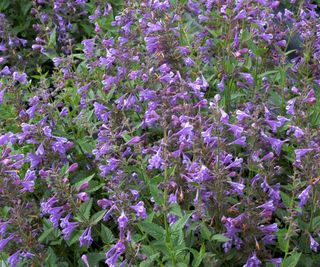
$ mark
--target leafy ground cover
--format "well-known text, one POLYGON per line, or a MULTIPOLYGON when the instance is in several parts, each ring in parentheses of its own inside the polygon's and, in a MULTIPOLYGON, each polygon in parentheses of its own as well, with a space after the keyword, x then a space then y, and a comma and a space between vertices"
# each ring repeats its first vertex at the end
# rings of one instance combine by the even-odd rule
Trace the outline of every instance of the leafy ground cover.
POLYGON ((2 266, 85 266, 174 266, 179 267, 218 266, 271 267, 320 266, 319 246, 320 236, 319 182, 320 178, 320 104, 319 100, 320 72, 320 26, 317 3, 312 1, 226 0, 132 0, 128 1, 80 0, 1 0, 0 6, 0 259, 2 266))

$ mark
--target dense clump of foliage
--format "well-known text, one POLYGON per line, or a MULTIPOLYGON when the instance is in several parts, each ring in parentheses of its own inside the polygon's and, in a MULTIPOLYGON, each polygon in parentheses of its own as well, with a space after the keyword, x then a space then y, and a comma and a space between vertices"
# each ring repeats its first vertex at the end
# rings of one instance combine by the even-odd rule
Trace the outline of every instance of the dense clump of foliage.
POLYGON ((320 178, 320 24, 317 4, 309 1, 238 0, 122 0, 1 0, 0 6, 0 259, 2 266, 141 266, 242 266, 246 267, 265 266, 320 266, 319 246, 320 234, 319 182, 320 178))

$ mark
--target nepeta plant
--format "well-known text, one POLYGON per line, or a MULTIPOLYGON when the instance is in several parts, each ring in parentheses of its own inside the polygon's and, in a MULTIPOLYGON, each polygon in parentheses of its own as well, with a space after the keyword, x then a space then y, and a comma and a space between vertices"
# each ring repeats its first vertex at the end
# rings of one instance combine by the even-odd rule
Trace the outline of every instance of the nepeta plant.
POLYGON ((0 253, 3 264, 14 266, 244 266, 317 266, 319 241, 319 133, 320 113, 318 95, 320 80, 318 72, 318 6, 308 1, 286 3, 277 1, 186 1, 152 0, 143 1, 28 1, 24 12, 33 16, 30 25, 36 37, 27 34, 20 59, 28 53, 39 58, 37 69, 28 60, 22 65, 17 64, 16 53, 8 53, 14 36, 17 48, 21 36, 10 29, 10 4, 0 5, 2 15, 0 68, 0 176, 1 207, 0 236, 0 253))

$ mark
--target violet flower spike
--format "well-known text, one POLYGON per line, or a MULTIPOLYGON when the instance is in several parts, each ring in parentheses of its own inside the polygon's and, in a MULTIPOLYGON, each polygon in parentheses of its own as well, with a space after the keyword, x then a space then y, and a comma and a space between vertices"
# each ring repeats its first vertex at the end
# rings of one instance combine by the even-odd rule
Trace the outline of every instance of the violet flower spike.
POLYGON ((132 209, 136 211, 137 216, 143 219, 146 219, 147 217, 146 210, 144 206, 144 202, 143 201, 139 201, 136 205, 132 206, 130 206, 132 209))
POLYGON ((89 227, 85 229, 85 230, 82 234, 79 239, 80 245, 80 247, 85 246, 91 246, 91 245, 93 241, 92 237, 91 236, 91 226, 89 226, 89 227))
POLYGON ((307 202, 309 197, 309 193, 312 188, 312 186, 310 185, 299 194, 298 198, 300 201, 298 205, 299 208, 302 208, 307 202))
POLYGON ((262 262, 261 264, 261 261, 257 258, 255 250, 248 259, 245 265, 242 266, 245 267, 257 267, 261 266, 262 262))
POLYGON ((313 238, 311 234, 309 234, 310 240, 310 249, 315 252, 316 252, 318 251, 319 243, 313 238))

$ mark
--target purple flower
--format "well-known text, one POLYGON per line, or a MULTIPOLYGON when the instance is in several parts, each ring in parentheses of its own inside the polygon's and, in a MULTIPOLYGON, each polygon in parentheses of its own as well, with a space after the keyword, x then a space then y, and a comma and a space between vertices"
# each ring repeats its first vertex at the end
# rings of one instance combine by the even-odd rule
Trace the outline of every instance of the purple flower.
POLYGON ((247 113, 240 110, 237 110, 236 113, 237 117, 237 121, 240 122, 241 122, 246 119, 251 117, 250 116, 250 115, 247 114, 247 113))
POLYGON ((98 199, 97 203, 102 209, 106 209, 107 207, 112 205, 112 201, 104 198, 99 200, 98 199))
POLYGON ((61 111, 59 115, 60 117, 64 117, 68 115, 68 111, 69 112, 67 107, 64 107, 61 111))
POLYGON ((309 193, 312 187, 310 184, 306 189, 305 189, 299 194, 298 198, 300 201, 298 205, 299 208, 301 208, 306 204, 309 197, 309 193))
POLYGON ((312 104, 316 102, 316 98, 315 93, 313 89, 311 89, 308 93, 306 97, 304 98, 303 102, 307 103, 312 104))
POLYGON ((87 189, 90 185, 88 181, 83 182, 80 186, 79 189, 79 191, 81 191, 87 189))
POLYGON ((254 80, 251 74, 249 73, 240 73, 241 77, 244 79, 245 79, 249 86, 252 86, 254 81, 254 80))
POLYGON ((245 185, 241 183, 233 182, 228 182, 232 187, 234 191, 238 193, 239 195, 243 195, 243 191, 245 187, 245 185))
POLYGON ((127 225, 128 221, 128 219, 123 210, 122 210, 121 214, 118 219, 118 224, 120 232, 120 236, 123 240, 124 238, 124 231, 127 225))
POLYGON ((46 126, 42 129, 44 134, 48 137, 52 137, 52 131, 50 127, 48 126, 46 126))
POLYGON ((189 57, 187 57, 183 59, 185 63, 186 66, 190 67, 194 65, 196 63, 189 57))
POLYGON ((89 200, 89 196, 88 193, 84 192, 81 192, 77 194, 78 199, 79 199, 83 202, 87 202, 89 200))
POLYGON ((9 263, 11 267, 16 267, 20 260, 21 253, 19 249, 18 251, 17 251, 9 256, 8 259, 8 263, 9 263))
POLYGON ((309 234, 310 240, 310 248, 312 251, 317 252, 318 250, 319 243, 313 238, 311 234, 309 234))
POLYGON ((295 137, 298 139, 304 136, 305 133, 304 132, 302 129, 296 126, 289 126, 289 130, 287 131, 287 135, 288 134, 293 131, 295 137))
POLYGON ((82 255, 81 258, 81 259, 86 266, 86 267, 90 267, 89 264, 88 260, 86 255, 82 255))
POLYGON ((0 223, 0 235, 3 236, 6 234, 8 225, 9 225, 10 221, 8 220, 9 221, 1 222, 0 223))
POLYGON ((134 198, 134 202, 135 201, 138 199, 139 195, 139 191, 132 189, 130 189, 130 191, 134 198))
POLYGON ((149 170, 155 169, 159 169, 163 170, 164 168, 164 164, 165 164, 163 159, 162 159, 160 155, 161 151, 161 147, 160 147, 155 155, 152 156, 148 161, 149 164, 148 167, 149 170))
POLYGON ((312 149, 297 149, 295 150, 294 151, 296 156, 295 160, 299 165, 301 162, 301 158, 306 154, 314 150, 312 149))
POLYGON ((53 61, 55 66, 57 67, 61 64, 62 60, 62 58, 56 57, 55 57, 51 60, 53 61))
POLYGON ((234 20, 239 20, 244 18, 248 15, 247 14, 245 10, 241 10, 235 17, 234 20))
POLYGON ((162 30, 162 26, 161 22, 152 23, 150 22, 147 24, 148 28, 147 32, 148 34, 153 32, 160 31, 162 30))
POLYGON ((27 82, 27 75, 24 73, 21 74, 17 72, 14 72, 13 75, 13 79, 14 81, 18 81, 22 84, 26 84, 27 82))
POLYGON ((157 111, 152 110, 148 110, 145 112, 144 119, 144 120, 146 124, 148 127, 152 127, 156 121, 157 122, 160 118, 160 116, 155 112, 157 111))
POLYGON ((33 253, 26 251, 25 251, 21 253, 21 256, 26 259, 29 259, 35 256, 33 253))
POLYGON ((10 131, 9 133, 3 134, 5 135, 0 135, 0 145, 3 145, 9 143, 7 142, 12 142, 12 140, 14 136, 10 131))
POLYGON ((108 165, 100 165, 99 168, 101 171, 100 175, 104 177, 110 173, 116 170, 119 165, 119 160, 115 158, 109 158, 107 162, 108 162, 108 165))
MULTIPOLYGON (((1 90, 3 91, 0 91, 0 104, 2 104, 3 103, 5 90, 1 90)), ((1 85, 0 87, 1 89, 1 85)), ((0 82, 0 84, 1 84, 1 83, 0 82)))
POLYGON ((168 221, 170 225, 174 224, 177 220, 177 216, 175 214, 171 213, 170 212, 167 216, 168 221))
POLYGON ((277 132, 277 128, 280 127, 281 127, 281 123, 279 121, 266 119, 265 121, 271 128, 272 132, 276 133, 277 132))
POLYGON ((126 145, 132 145, 140 142, 141 141, 141 137, 140 136, 136 136, 132 138, 126 143, 124 144, 126 145))
POLYGON ((201 134, 204 140, 204 143, 208 145, 209 144, 214 140, 214 137, 211 136, 212 128, 213 130, 213 125, 211 126, 205 131, 201 132, 201 134))
POLYGON ((226 124, 228 123, 229 119, 229 115, 222 109, 220 109, 221 116, 220 121, 226 124))
POLYGON ((144 202, 143 201, 139 201, 136 205, 130 206, 132 209, 136 211, 137 216, 143 219, 146 219, 147 217, 146 210, 144 206, 144 202))
POLYGON ((228 129, 233 132, 233 133, 236 138, 240 138, 242 133, 244 132, 244 128, 240 126, 235 125, 227 123, 226 126, 227 124, 230 128, 228 129))
POLYGON ((268 262, 273 263, 276 267, 280 267, 283 260, 282 258, 276 258, 268 260, 268 262))
POLYGON ((230 143, 229 145, 239 145, 243 147, 246 147, 247 143, 246 145, 246 137, 244 136, 242 137, 241 137, 230 143))
POLYGON ((146 47, 149 53, 154 54, 156 51, 157 53, 158 48, 159 38, 157 37, 145 37, 144 39, 146 43, 146 47))
POLYGON ((80 245, 80 247, 85 246, 90 246, 92 244, 93 240, 91 236, 91 226, 89 226, 89 227, 85 229, 85 230, 82 234, 79 239, 80 245))
POLYGON ((261 266, 262 262, 261 264, 261 261, 257 258, 255 250, 248 259, 245 265, 242 266, 245 267, 257 267, 261 266))
POLYGON ((27 170, 25 177, 23 181, 22 180, 20 184, 23 188, 19 191, 21 192, 25 192, 27 191, 29 192, 33 192, 34 190, 35 180, 36 178, 35 171, 27 170))
POLYGON ((294 99, 290 99, 292 100, 289 100, 287 105, 286 108, 287 114, 294 115, 295 115, 294 106, 296 100, 294 99))
POLYGON ((273 158, 274 157, 274 153, 272 152, 267 153, 265 156, 262 157, 260 161, 262 162, 273 158))
POLYGON ((218 82, 217 86, 221 93, 222 92, 225 90, 225 86, 224 81, 225 78, 223 77, 219 83, 218 82))
POLYGON ((5 66, 0 72, 0 76, 4 75, 5 76, 12 74, 11 73, 11 72, 8 66, 5 66))
POLYGON ((263 131, 261 134, 270 145, 277 155, 280 155, 282 149, 282 145, 289 140, 287 139, 283 141, 275 138, 268 137, 265 133, 264 135, 263 131))
POLYGON ((112 205, 108 211, 106 213, 103 218, 103 221, 107 221, 108 220, 110 216, 113 211, 114 210, 118 208, 114 205, 112 205))
POLYGON ((257 207, 258 208, 264 209, 263 210, 260 214, 262 215, 260 216, 266 217, 270 217, 276 209, 274 206, 273 200, 271 200, 257 207))
POLYGON ((116 263, 121 254, 125 251, 125 246, 121 239, 116 244, 116 245, 111 248, 106 254, 106 259, 105 263, 108 264, 109 267, 115 267, 116 265, 116 263))
POLYGON ((15 234, 13 233, 11 233, 7 238, 0 240, 0 252, 2 252, 8 243, 9 242, 13 239, 15 234))
POLYGON ((61 221, 60 225, 63 230, 62 231, 63 236, 65 240, 68 240, 70 237, 73 231, 78 227, 79 223, 75 222, 70 222, 69 219, 71 215, 70 212, 65 218, 61 219, 61 221))
POLYGON ((60 219, 62 216, 64 212, 64 210, 62 206, 58 206, 60 207, 54 207, 49 209, 48 213, 50 214, 49 221, 51 221, 53 225, 54 228, 57 228, 59 224, 60 219))
POLYGON ((233 162, 226 167, 227 170, 233 168, 241 167, 243 160, 242 158, 236 158, 233 162))
POLYGON ((59 152, 61 154, 65 154, 67 150, 69 150, 72 146, 73 144, 66 139, 67 138, 61 137, 55 137, 57 141, 53 143, 52 148, 55 152, 59 152))
POLYGON ((87 40, 83 40, 82 43, 84 45, 84 49, 83 50, 87 58, 89 58, 93 57, 94 47, 94 40, 92 39, 85 39, 87 40))
POLYGON ((78 164, 77 163, 73 163, 68 169, 67 171, 68 173, 73 172, 78 169, 78 164))
POLYGON ((263 33, 263 34, 258 35, 264 40, 267 42, 269 43, 267 44, 271 44, 271 40, 273 39, 273 35, 271 34, 267 34, 263 33))
POLYGON ((201 13, 201 9, 199 3, 197 2, 195 2, 191 0, 189 0, 188 3, 188 5, 187 6, 190 11, 198 15, 201 13))
POLYGON ((275 223, 273 223, 273 224, 265 226, 266 225, 263 225, 259 226, 259 228, 263 234, 269 235, 272 234, 278 230, 278 225, 275 223))

